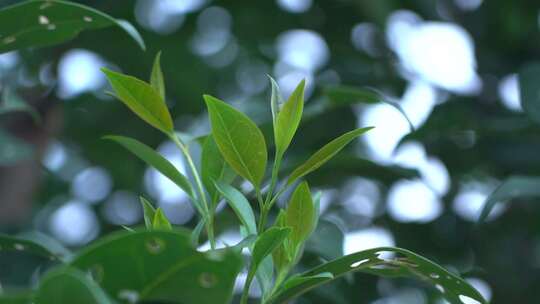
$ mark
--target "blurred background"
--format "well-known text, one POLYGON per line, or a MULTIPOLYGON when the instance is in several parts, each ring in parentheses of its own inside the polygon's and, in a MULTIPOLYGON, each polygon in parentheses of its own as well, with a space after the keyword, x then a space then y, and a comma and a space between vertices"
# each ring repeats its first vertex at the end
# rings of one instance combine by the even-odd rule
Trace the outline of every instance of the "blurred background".
MULTIPOLYGON (((316 173, 307 178, 314 189, 322 190, 322 224, 307 246, 303 265, 313 265, 336 256, 378 246, 398 246, 417 252, 466 277, 492 303, 537 303, 540 298, 540 210, 533 200, 497 205, 484 225, 474 225, 488 195, 509 175, 540 175, 540 127, 529 120, 521 109, 517 71, 540 55, 540 5, 539 1, 473 0, 345 0, 323 1, 305 0, 239 1, 183 0, 142 0, 134 1, 78 1, 116 17, 128 20, 140 30, 147 45, 146 53, 117 28, 83 32, 77 39, 54 47, 21 50, 0 55, 0 91, 6 96, 23 100, 37 111, 39 119, 25 113, 11 113, 0 117, 0 232, 14 234, 37 230, 76 250, 108 232, 143 223, 138 197, 143 194, 163 209, 172 223, 192 228, 198 221, 184 191, 120 147, 100 138, 110 133, 131 136, 155 147, 184 173, 184 160, 171 142, 104 93, 109 88, 99 68, 106 66, 148 80, 155 53, 162 51, 161 61, 166 80, 167 100, 178 131, 202 136, 210 130, 201 94, 210 93, 240 108, 261 126, 271 143, 270 85, 267 74, 276 78, 286 98, 302 78, 307 80, 305 119, 286 157, 285 168, 290 168, 337 135, 356 127, 372 126, 376 127, 316 173), (387 103, 336 102, 325 94, 327 87, 337 85, 374 88, 393 98, 402 107, 416 131, 412 132, 406 117, 387 103)), ((298 303, 445 303, 438 292, 420 281, 380 279, 366 274, 357 274, 306 294, 298 303)), ((218 234, 225 244, 240 239, 233 212, 224 207, 217 219, 218 234)), ((2 7, 17 1, 0 1, 2 7)))

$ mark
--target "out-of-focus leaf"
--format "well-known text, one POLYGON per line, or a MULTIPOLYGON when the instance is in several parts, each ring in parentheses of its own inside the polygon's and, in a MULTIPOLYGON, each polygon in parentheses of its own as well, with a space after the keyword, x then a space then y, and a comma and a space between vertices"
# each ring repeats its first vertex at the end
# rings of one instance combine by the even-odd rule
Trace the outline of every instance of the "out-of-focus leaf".
POLYGON ((306 251, 312 252, 327 260, 335 259, 343 255, 343 249, 344 233, 336 224, 328 220, 321 220, 312 234, 310 238, 306 241, 305 248, 306 251))
POLYGON ((60 261, 64 260, 64 256, 52 252, 45 247, 35 242, 22 238, 13 237, 5 235, 0 234, 0 251, 10 251, 30 253, 30 254, 40 256, 52 260, 56 260, 60 261))
POLYGON ((366 128, 361 128, 348 132, 333 140, 324 146, 316 152, 304 163, 295 169, 291 174, 288 179, 287 183, 291 184, 298 179, 310 173, 318 168, 333 157, 351 141, 357 137, 368 131, 374 127, 364 127, 366 128))
POLYGON ((315 209, 309 187, 307 182, 302 182, 295 190, 292 195, 288 207, 287 205, 285 226, 291 227, 292 231, 288 239, 290 248, 289 253, 293 255, 291 258, 295 258, 299 249, 314 229, 315 221, 315 209))
POLYGON ((17 238, 24 240, 26 240, 43 247, 50 253, 55 256, 60 260, 64 262, 69 262, 73 256, 73 253, 62 244, 58 240, 38 231, 27 231, 29 232, 24 232, 17 235, 17 238))
POLYGON ((172 228, 171 224, 167 218, 166 217, 162 209, 158 208, 155 213, 154 216, 152 224, 152 228, 154 229, 161 230, 171 230, 172 228))
POLYGON ((214 185, 214 181, 219 181, 228 184, 234 179, 235 175, 223 158, 212 136, 207 136, 202 147, 201 160, 201 178, 203 183, 211 198, 212 203, 215 205, 219 198, 219 193, 214 185))
POLYGON ((88 271, 106 292, 117 301, 125 301, 131 299, 144 302, 177 302, 180 298, 184 304, 200 303, 229 303, 231 297, 235 279, 242 266, 242 260, 238 253, 231 250, 222 250, 215 252, 199 252, 190 246, 190 232, 182 230, 160 231, 139 231, 133 232, 120 232, 109 235, 82 251, 73 261, 72 265, 84 271, 88 271))
POLYGON ((272 227, 260 234, 255 243, 253 248, 252 255, 252 266, 256 269, 262 261, 265 258, 269 255, 288 237, 291 232, 291 228, 285 227, 286 228, 278 227, 272 227))
POLYGON ((277 114, 276 125, 274 128, 275 132, 275 144, 278 157, 281 157, 290 144, 300 123, 302 116, 304 101, 304 94, 305 80, 302 80, 298 85, 289 98, 283 105, 277 114))
POLYGON ((0 115, 13 112, 26 112, 31 115, 35 122, 38 123, 40 122, 40 117, 38 112, 34 108, 29 105, 19 96, 14 92, 8 88, 4 88, 2 96, 2 100, 0 102, 0 115))
POLYGON ((152 229, 153 225, 153 221, 156 211, 156 210, 150 202, 143 197, 141 195, 140 200, 141 204, 143 208, 143 214, 145 225, 147 229, 152 229))
MULTIPOLYGON (((291 261, 289 250, 288 242, 286 239, 272 254, 273 263, 278 272, 278 274, 284 271, 288 271, 286 269, 289 265, 291 261)), ((282 228, 286 227, 286 221, 287 213, 282 209, 280 209, 278 216, 276 219, 274 226, 282 228)))
POLYGON ((211 124, 213 138, 227 163, 240 175, 252 183, 256 188, 259 187, 265 172, 267 161, 267 152, 265 140, 263 134, 253 121, 245 115, 226 103, 209 95, 203 95, 208 108, 211 124))
POLYGON ((34 295, 32 291, 28 290, 28 291, 7 292, 5 291, 1 293, 0 294, 0 304, 27 304, 32 303, 32 301, 34 297, 34 295))
POLYGON ((0 53, 30 47, 38 47, 56 44, 75 38, 82 30, 98 29, 115 25, 124 30, 144 51, 145 45, 140 35, 127 21, 120 21, 106 14, 84 5, 66 1, 52 0, 36 0, 32 1, 26 1, 0 10, 0 53))
POLYGON ((33 150, 32 146, 21 140, 15 137, 4 131, 0 127, 0 166, 7 166, 12 165, 16 163, 30 158, 33 154, 33 150))
POLYGON ((340 105, 346 105, 358 103, 362 103, 373 104, 381 102, 389 104, 402 114, 407 121, 412 132, 415 130, 414 126, 406 113, 399 103, 386 96, 377 90, 372 88, 359 88, 348 86, 329 86, 324 89, 325 96, 328 96, 333 105, 339 106, 340 105))
POLYGON ((164 101, 157 91, 149 84, 134 77, 126 75, 103 68, 102 69, 115 92, 115 96, 119 99, 129 108, 142 119, 154 127, 169 135, 173 133, 173 123, 170 114, 164 101))
POLYGON ((451 303, 463 303, 469 299, 473 303, 488 304, 479 292, 472 287, 468 282, 455 275, 433 262, 408 250, 391 247, 380 247, 351 254, 324 264, 302 274, 291 278, 292 282, 285 282, 281 290, 267 302, 270 303, 285 303, 291 299, 300 295, 315 287, 351 272, 364 272, 386 277, 414 277, 443 289, 443 296, 451 303), (306 278, 319 276, 326 273, 332 274, 333 278, 328 277, 315 280, 311 280, 306 278), (388 255, 394 256, 389 259, 388 255), (306 280, 301 281, 304 277, 306 280))
POLYGON ((75 303, 86 304, 107 304, 112 303, 106 294, 95 281, 90 278, 86 273, 74 268, 64 267, 52 271, 40 280, 40 284, 35 296, 35 302, 41 304, 75 303))
POLYGON ((164 101, 166 100, 165 89, 165 84, 160 62, 161 52, 158 52, 155 58, 151 74, 150 81, 151 86, 153 87, 156 92, 158 92, 161 97, 164 101))
POLYGON ((251 206, 248 201, 242 193, 233 187, 227 184, 220 182, 216 182, 215 187, 221 194, 229 204, 236 214, 239 219, 246 229, 249 234, 257 234, 257 231, 255 217, 251 206))
POLYGON ((310 276, 303 276, 297 275, 292 277, 285 282, 283 288, 285 290, 293 288, 300 285, 308 285, 322 283, 326 281, 330 280, 334 278, 333 274, 330 272, 325 272, 310 276))
POLYGON ((519 73, 519 86, 520 90, 521 102, 524 110, 531 119, 537 123, 540 123, 540 63, 531 63, 522 68, 519 73))
POLYGON ((193 230, 191 234, 191 244, 193 247, 197 247, 199 244, 199 242, 200 236, 206 224, 206 220, 205 217, 202 217, 193 230))
POLYGON ((499 187, 488 197, 485 203, 480 216, 478 222, 483 222, 497 203, 502 203, 517 198, 525 198, 540 197, 540 177, 516 176, 511 176, 501 183, 499 187))
MULTIPOLYGON (((136 140, 131 138, 120 136, 105 136, 104 139, 109 139, 121 145, 149 165, 153 167, 177 185, 188 194, 191 198, 194 198, 193 190, 192 186, 186 177, 178 171, 175 166, 158 153, 151 148, 136 140)), ((196 200, 193 200, 196 205, 196 200)))

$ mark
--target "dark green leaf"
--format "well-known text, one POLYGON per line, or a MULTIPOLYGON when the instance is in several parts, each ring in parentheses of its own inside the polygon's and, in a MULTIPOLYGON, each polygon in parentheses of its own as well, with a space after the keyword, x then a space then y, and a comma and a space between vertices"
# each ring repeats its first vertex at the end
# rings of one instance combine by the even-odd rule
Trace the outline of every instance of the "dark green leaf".
POLYGON ((221 194, 226 200, 234 211, 239 219, 246 229, 248 234, 257 234, 257 231, 255 217, 251 206, 248 201, 242 193, 233 187, 227 184, 220 182, 216 182, 215 187, 221 194))
POLYGON ((41 279, 39 287, 35 297, 35 302, 41 304, 75 303, 80 304, 105 304, 112 303, 103 290, 85 273, 77 269, 66 267, 49 272, 45 277, 41 279))
POLYGON ((287 183, 291 184, 298 179, 310 173, 318 168, 330 159, 335 155, 348 144, 352 140, 373 128, 374 127, 364 127, 366 128, 361 128, 348 132, 333 140, 324 146, 314 154, 304 163, 294 170, 290 175, 287 183))
MULTIPOLYGON (((131 138, 120 136, 106 136, 103 138, 115 141, 127 149, 149 165, 153 167, 176 184, 192 198, 194 198, 193 190, 192 186, 186 177, 177 170, 175 166, 166 159, 151 148, 136 140, 131 138)), ((196 204, 195 200, 193 200, 196 204)))
POLYGON ((202 217, 194 229, 191 234, 191 244, 193 247, 197 247, 199 244, 200 235, 205 227, 206 223, 206 219, 203 217, 202 217))
POLYGON ((156 92, 158 92, 161 97, 164 101, 166 100, 165 89, 164 77, 161 68, 160 60, 161 54, 161 52, 158 52, 155 58, 151 74, 150 81, 151 86, 153 87, 156 92))
POLYGON ((145 49, 144 43, 139 33, 127 21, 119 21, 108 15, 87 6, 67 1, 49 0, 28 1, 8 7, 0 11, 0 53, 30 47, 38 47, 56 44, 75 38, 82 30, 98 29, 115 25, 121 28, 136 41, 141 48, 145 49))
POLYGON ((243 114, 224 102, 208 95, 203 95, 208 108, 211 124, 212 134, 221 153, 229 165, 240 175, 251 182, 255 187, 259 187, 265 172, 267 160, 267 154, 266 145, 263 134, 253 121, 243 114))
POLYGON ((540 197, 540 177, 515 176, 511 176, 504 181, 487 199, 485 203, 480 216, 478 222, 483 222, 497 203, 503 203, 516 198, 527 198, 540 197))
POLYGON ((540 63, 533 63, 527 65, 519 71, 519 82, 521 101, 524 110, 531 119, 537 123, 540 123, 540 63))
POLYGON ((303 276, 297 275, 292 277, 285 282, 283 286, 283 289, 287 290, 295 287, 301 285, 305 285, 318 284, 323 283, 330 280, 334 278, 333 274, 330 272, 324 272, 311 276, 303 276))
POLYGON ((219 181, 225 183, 230 183, 234 179, 235 175, 223 158, 212 136, 207 136, 202 147, 201 160, 201 175, 202 181, 211 198, 212 203, 215 205, 219 198, 219 193, 214 185, 214 181, 219 181))
POLYGON ((162 209, 158 208, 155 213, 152 224, 152 228, 158 230, 171 230, 172 228, 171 224, 164 214, 162 209))
POLYGON ((8 251, 23 252, 42 257, 52 260, 57 260, 61 261, 65 258, 69 258, 61 254, 51 251, 42 245, 27 239, 14 237, 9 236, 0 234, 0 251, 8 251))
POLYGON ((299 249, 315 228, 315 209, 309 187, 307 182, 302 182, 295 190, 292 195, 286 211, 286 226, 291 227, 292 231, 289 238, 289 253, 292 254, 291 259, 295 258, 299 249))
POLYGON ((145 225, 147 229, 151 230, 153 226, 153 221, 156 211, 156 210, 150 202, 143 197, 140 197, 140 201, 143 208, 143 214, 145 225))
POLYGON ((275 136, 276 154, 281 157, 290 144, 301 121, 304 103, 304 94, 305 80, 302 80, 298 85, 289 98, 279 111, 277 116, 275 130, 275 136))
POLYGON ((0 304, 27 304, 32 303, 33 297, 34 299, 34 295, 31 291, 27 291, 7 292, 5 291, 1 293, 0 294, 0 304))
POLYGON ((445 291, 443 294, 450 303, 463 303, 467 299, 471 299, 483 304, 487 303, 479 293, 464 280, 431 261, 410 251, 400 248, 382 247, 359 252, 342 257, 317 267, 299 276, 292 277, 293 282, 285 282, 283 286, 291 286, 283 288, 267 303, 285 303, 291 299, 297 297, 315 287, 333 280, 329 278, 317 280, 308 279, 327 273, 333 274, 334 279, 351 272, 365 272, 380 276, 397 277, 413 277, 432 284, 445 291), (382 256, 389 254, 395 255, 394 257, 382 256))
POLYGON ((149 84, 134 77, 119 73, 103 68, 102 70, 105 74, 115 92, 117 98, 119 99, 129 108, 142 119, 154 127, 169 135, 173 133, 173 123, 170 114, 164 101, 157 91, 149 84))
POLYGON ((190 233, 184 230, 164 231, 154 231, 118 232, 104 238, 82 251, 74 260, 72 265, 82 270, 90 272, 94 278, 106 292, 116 300, 126 301, 128 296, 142 302, 169 302, 176 303, 180 298, 184 304, 215 303, 229 303, 231 297, 235 279, 242 266, 242 258, 232 250, 221 250, 217 252, 199 252, 190 246, 190 233))

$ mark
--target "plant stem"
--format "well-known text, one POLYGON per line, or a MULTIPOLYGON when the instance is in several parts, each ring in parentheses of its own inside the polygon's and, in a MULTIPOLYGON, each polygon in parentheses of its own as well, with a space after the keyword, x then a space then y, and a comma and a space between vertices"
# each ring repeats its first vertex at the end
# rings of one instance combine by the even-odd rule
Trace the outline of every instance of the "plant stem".
POLYGON ((213 224, 214 217, 213 214, 213 210, 211 211, 209 210, 209 206, 207 201, 205 192, 202 183, 200 176, 187 147, 184 145, 174 133, 168 135, 181 151, 186 159, 190 168, 192 174, 195 180, 199 194, 200 199, 202 203, 206 215, 202 216, 208 216, 208 221, 206 222, 206 226, 208 237, 212 250, 216 248, 216 243, 214 235, 213 224))
POLYGON ((253 267, 250 267, 250 269, 248 272, 242 293, 240 304, 247 304, 248 299, 249 295, 250 286, 252 281, 254 277, 254 273, 255 273, 251 268, 253 267))
POLYGON ((260 212, 260 217, 258 230, 260 234, 264 231, 267 219, 268 214, 270 210, 271 204, 269 207, 269 201, 270 203, 273 193, 273 192, 277 183, 278 179, 279 168, 281 164, 282 154, 276 151, 276 155, 272 170, 271 181, 267 194, 265 202, 262 204, 260 212))

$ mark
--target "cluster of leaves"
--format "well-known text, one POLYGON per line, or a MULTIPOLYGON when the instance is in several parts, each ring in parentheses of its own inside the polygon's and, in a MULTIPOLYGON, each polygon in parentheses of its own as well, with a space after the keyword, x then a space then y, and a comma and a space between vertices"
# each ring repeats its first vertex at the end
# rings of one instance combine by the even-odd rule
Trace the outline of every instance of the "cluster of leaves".
MULTIPOLYGON (((148 83, 131 76, 103 69, 114 91, 114 95, 143 120, 163 133, 179 147, 189 165, 191 179, 182 174, 166 159, 149 147, 134 139, 121 136, 106 136, 110 140, 115 141, 170 179, 187 194, 201 219, 195 230, 190 232, 172 226, 161 209, 155 209, 150 202, 141 197, 146 229, 127 229, 105 237, 68 259, 62 259, 53 253, 47 253, 58 265, 41 276, 37 287, 24 293, 3 295, 3 301, 18 299, 25 302, 32 298, 40 303, 58 303, 62 302, 95 303, 154 301, 166 301, 188 303, 227 303, 232 299, 234 282, 244 264, 240 253, 244 250, 249 252, 251 257, 240 303, 247 303, 251 283, 256 277, 262 291, 261 303, 283 303, 321 284, 329 282, 345 274, 356 271, 391 277, 404 276, 416 277, 437 287, 447 299, 454 303, 470 301, 485 302, 481 295, 465 281, 425 258, 400 248, 376 248, 342 257, 303 273, 295 273, 295 266, 302 257, 304 244, 318 225, 320 193, 313 195, 307 182, 301 180, 329 160, 354 139, 368 131, 370 127, 353 130, 338 137, 325 145, 289 174, 283 182, 279 182, 280 164, 300 124, 304 102, 304 81, 300 82, 289 98, 283 102, 277 84, 272 80, 271 108, 274 133, 274 157, 268 185, 264 183, 268 164, 268 146, 262 132, 251 119, 225 102, 208 95, 204 96, 211 123, 211 134, 189 141, 177 134, 165 102, 165 87, 158 54, 148 83), (225 199, 237 216, 245 239, 235 246, 217 249, 214 233, 214 220, 217 204, 221 199, 225 199), (290 188, 294 188, 286 208, 277 210, 278 216, 271 225, 267 225, 268 214, 278 198, 290 188), (254 190, 253 200, 258 202, 258 220, 247 196, 234 186, 238 178, 250 182, 254 190), (194 142, 202 145, 200 170, 194 162, 188 146, 194 142), (199 236, 204 229, 212 248, 205 252, 197 251, 199 236)), ((36 253, 49 252, 40 245, 23 243, 22 239, 2 238, 1 250, 30 251, 36 253)))

